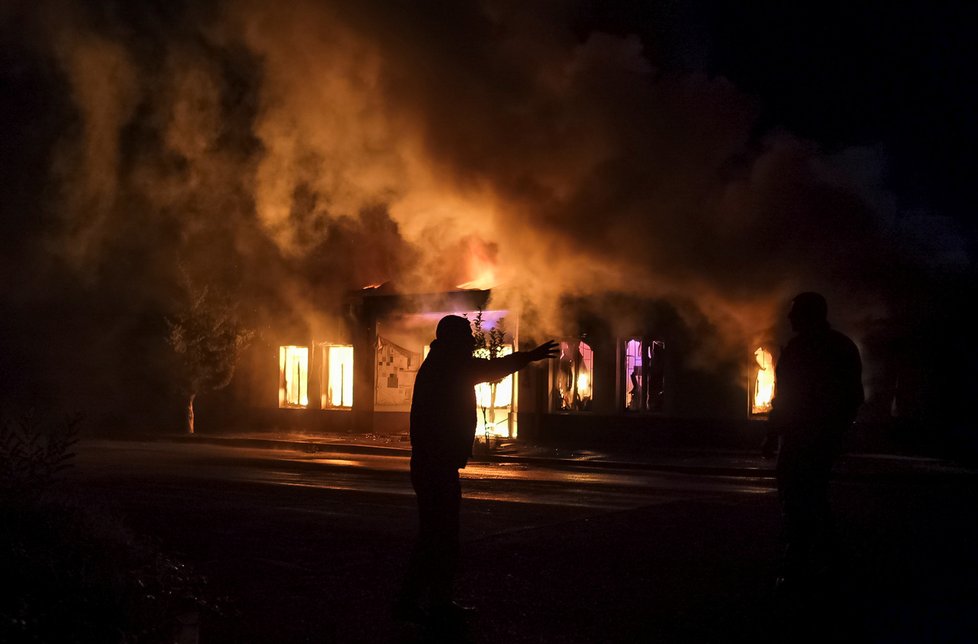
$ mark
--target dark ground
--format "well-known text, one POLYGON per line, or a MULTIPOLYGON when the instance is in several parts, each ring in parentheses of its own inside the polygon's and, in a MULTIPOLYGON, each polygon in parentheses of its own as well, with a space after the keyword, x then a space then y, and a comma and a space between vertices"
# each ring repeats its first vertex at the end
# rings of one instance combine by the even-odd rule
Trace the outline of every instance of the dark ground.
MULTIPOLYGON (((466 631, 439 635, 442 640, 468 642, 737 642, 742 641, 973 642, 978 631, 978 476, 880 476, 837 481, 833 488, 843 560, 835 585, 817 596, 779 602, 774 597, 779 521, 776 499, 769 493, 697 493, 647 490, 646 499, 630 507, 585 505, 497 501, 487 497, 494 481, 463 481, 463 488, 483 498, 465 498, 463 512, 465 569, 459 582, 459 596, 480 609, 466 631)), ((271 484, 152 470, 144 464, 132 471, 85 469, 84 458, 72 476, 81 495, 101 504, 138 532, 157 537, 161 546, 206 575, 213 591, 230 596, 231 612, 223 618, 203 614, 199 642, 418 642, 433 639, 431 632, 392 621, 388 612, 414 533, 414 506, 404 471, 358 472, 392 491, 363 492, 305 484, 305 468, 284 462, 272 465, 288 484, 271 484)), ((677 477, 677 489, 694 477, 677 477)))

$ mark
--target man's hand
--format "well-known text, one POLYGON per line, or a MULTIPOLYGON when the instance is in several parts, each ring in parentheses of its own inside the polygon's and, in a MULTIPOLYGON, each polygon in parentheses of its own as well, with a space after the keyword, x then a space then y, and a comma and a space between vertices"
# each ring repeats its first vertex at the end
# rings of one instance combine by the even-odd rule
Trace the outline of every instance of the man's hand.
POLYGON ((560 352, 559 344, 552 340, 537 347, 529 352, 532 361, 537 361, 545 359, 557 357, 560 352))

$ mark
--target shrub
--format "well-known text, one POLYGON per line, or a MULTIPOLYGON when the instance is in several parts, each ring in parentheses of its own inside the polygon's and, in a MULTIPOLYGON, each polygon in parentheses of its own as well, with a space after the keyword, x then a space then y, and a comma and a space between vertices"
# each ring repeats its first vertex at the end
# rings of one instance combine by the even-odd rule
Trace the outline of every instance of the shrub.
POLYGON ((134 534, 106 508, 73 490, 59 475, 70 466, 78 434, 78 418, 51 424, 29 415, 15 422, 7 421, 0 428, 0 579, 7 592, 0 594, 0 642, 58 642, 153 643, 173 640, 179 617, 191 614, 223 615, 228 601, 211 593, 206 579, 181 561, 163 552, 153 540, 134 534))
POLYGON ((70 417, 59 423, 45 423, 32 412, 18 419, 6 418, 0 425, 0 495, 14 498, 24 495, 36 495, 47 490, 57 475, 69 467, 74 454, 72 450, 78 439, 78 430, 81 421, 80 417, 70 417))

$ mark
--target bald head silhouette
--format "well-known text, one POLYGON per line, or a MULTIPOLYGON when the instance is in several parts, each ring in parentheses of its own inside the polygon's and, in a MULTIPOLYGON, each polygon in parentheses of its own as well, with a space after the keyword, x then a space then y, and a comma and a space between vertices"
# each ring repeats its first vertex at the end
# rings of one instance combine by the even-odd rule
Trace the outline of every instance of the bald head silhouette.
POLYGON ((475 343, 469 320, 463 317, 455 315, 446 315, 438 323, 436 329, 436 341, 444 348, 454 352, 470 352, 474 349, 475 343))
POLYGON ((795 332, 802 333, 822 328, 827 327, 827 301, 821 294, 814 292, 804 292, 795 296, 792 301, 792 306, 788 317, 795 332))

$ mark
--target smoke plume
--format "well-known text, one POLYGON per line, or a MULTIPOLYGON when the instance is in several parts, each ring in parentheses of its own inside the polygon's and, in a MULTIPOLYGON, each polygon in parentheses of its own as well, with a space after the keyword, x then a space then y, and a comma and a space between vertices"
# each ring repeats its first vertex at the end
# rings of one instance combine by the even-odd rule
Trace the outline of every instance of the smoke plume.
MULTIPOLYGON (((258 328, 320 329, 335 326, 345 292, 388 281, 405 291, 441 290, 458 286, 499 287, 499 305, 524 307, 530 336, 567 332, 562 302, 611 292, 646 301, 669 301, 692 325, 705 324, 716 336, 693 349, 703 361, 746 352, 745 339, 773 330, 789 297, 798 290, 823 290, 840 324, 851 328, 888 313, 893 281, 937 257, 926 248, 947 248, 956 233, 933 217, 906 217, 885 185, 885 159, 865 148, 830 155, 788 132, 758 129, 759 104, 722 77, 670 70, 635 36, 574 30, 575 3, 318 1, 166 3, 79 2, 16 3, 4 11, 6 47, 43 71, 49 100, 70 117, 53 138, 44 202, 52 222, 38 257, 62 263, 72 278, 130 298, 94 300, 125 317, 166 309, 177 294, 180 270, 233 291, 258 328)), ((952 250, 938 260, 959 266, 968 258, 952 250)))

